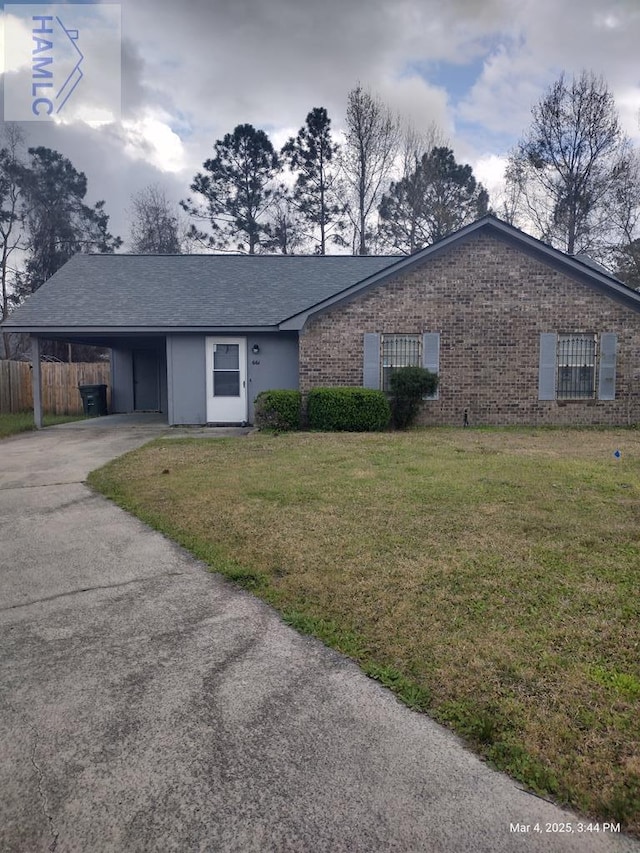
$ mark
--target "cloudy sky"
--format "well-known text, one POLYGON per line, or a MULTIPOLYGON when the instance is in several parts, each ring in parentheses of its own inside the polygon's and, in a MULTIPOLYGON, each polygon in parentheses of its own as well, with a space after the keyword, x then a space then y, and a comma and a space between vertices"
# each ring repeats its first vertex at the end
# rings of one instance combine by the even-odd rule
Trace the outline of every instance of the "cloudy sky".
MULTIPOLYGON (((472 164, 476 175, 493 192, 499 185, 506 154, 529 124, 531 107, 563 70, 571 74, 586 68, 604 76, 613 91, 625 131, 640 145, 640 0, 511 0, 190 0, 125 0, 121 5, 121 115, 117 121, 89 122, 76 119, 23 122, 29 143, 56 148, 89 177, 88 202, 105 199, 113 231, 127 238, 129 195, 151 183, 163 184, 170 199, 186 198, 192 177, 212 151, 213 142, 242 122, 265 129, 277 147, 298 130, 311 108, 325 105, 336 130, 343 128, 347 93, 358 81, 375 92, 419 130, 435 122, 449 139, 458 160, 472 164)), ((91 34, 79 28, 79 42, 87 56, 91 51, 91 34)), ((106 61, 105 78, 116 75, 111 63, 106 61)), ((94 85, 87 72, 79 86, 94 85)))

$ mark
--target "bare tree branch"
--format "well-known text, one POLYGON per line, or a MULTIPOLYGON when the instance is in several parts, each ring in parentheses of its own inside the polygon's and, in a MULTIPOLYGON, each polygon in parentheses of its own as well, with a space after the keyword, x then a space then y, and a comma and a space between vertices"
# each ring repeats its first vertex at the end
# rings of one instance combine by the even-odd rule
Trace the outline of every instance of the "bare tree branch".
POLYGON ((131 219, 130 240, 132 251, 137 253, 158 254, 181 254, 182 248, 179 231, 180 223, 178 212, 174 210, 163 189, 158 184, 152 184, 131 197, 131 219))
POLYGON ((365 255, 369 253, 370 231, 370 219, 378 204, 394 167, 401 139, 399 119, 375 96, 358 84, 348 95, 346 142, 342 154, 342 172, 347 190, 351 198, 348 213, 354 229, 353 249, 355 254, 365 255))
POLYGON ((532 124, 512 155, 507 173, 508 193, 514 205, 509 214, 515 219, 519 216, 531 225, 541 238, 573 254, 578 251, 601 251, 610 237, 607 210, 610 206, 626 142, 620 127, 613 97, 603 79, 584 70, 579 77, 568 80, 563 73, 532 111, 532 124))

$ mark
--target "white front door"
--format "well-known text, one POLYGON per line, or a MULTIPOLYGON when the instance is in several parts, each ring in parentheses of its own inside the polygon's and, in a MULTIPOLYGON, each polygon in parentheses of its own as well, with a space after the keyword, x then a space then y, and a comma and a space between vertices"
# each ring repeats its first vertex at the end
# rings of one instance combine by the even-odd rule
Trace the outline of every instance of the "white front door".
POLYGON ((207 380, 207 423, 244 423, 247 419, 247 390, 246 386, 247 362, 246 338, 213 338, 209 337, 206 342, 207 380))

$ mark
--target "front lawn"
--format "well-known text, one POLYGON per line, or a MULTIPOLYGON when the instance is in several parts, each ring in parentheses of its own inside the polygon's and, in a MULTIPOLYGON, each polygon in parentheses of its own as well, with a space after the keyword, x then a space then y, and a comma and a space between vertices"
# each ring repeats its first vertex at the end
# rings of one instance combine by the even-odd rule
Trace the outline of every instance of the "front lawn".
POLYGON ((479 753, 533 789, 599 818, 623 822, 629 830, 640 831, 640 433, 633 430, 434 429, 390 434, 330 434, 254 435, 244 439, 157 441, 123 457, 90 476, 91 484, 278 608, 288 622, 355 658, 366 672, 391 688, 411 707, 425 711, 461 734, 479 753))

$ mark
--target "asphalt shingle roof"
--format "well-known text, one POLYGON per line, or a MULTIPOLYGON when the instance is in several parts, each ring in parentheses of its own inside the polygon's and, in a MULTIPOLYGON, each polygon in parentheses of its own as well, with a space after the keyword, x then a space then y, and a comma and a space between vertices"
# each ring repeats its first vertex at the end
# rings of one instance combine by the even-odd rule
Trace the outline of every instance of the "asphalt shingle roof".
POLYGON ((77 254, 10 316, 4 325, 8 328, 112 328, 249 327, 272 326, 336 294, 397 261, 397 256, 333 256, 109 255, 77 254))
POLYGON ((105 331, 193 329, 300 328, 306 317, 405 272, 485 229, 497 237, 507 240, 586 283, 640 311, 640 295, 592 261, 568 256, 489 214, 411 256, 292 256, 272 255, 250 256, 228 255, 76 255, 4 322, 7 331, 105 331))

